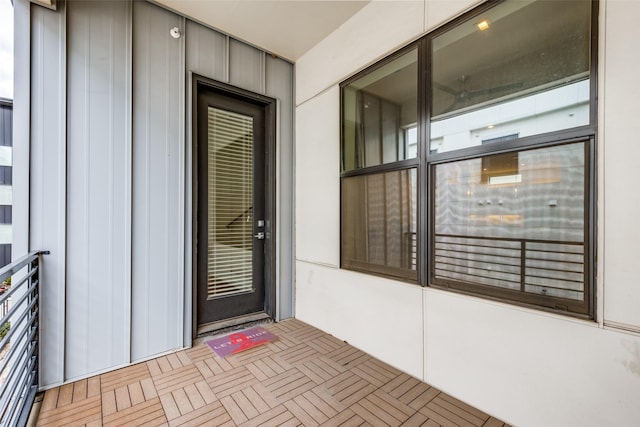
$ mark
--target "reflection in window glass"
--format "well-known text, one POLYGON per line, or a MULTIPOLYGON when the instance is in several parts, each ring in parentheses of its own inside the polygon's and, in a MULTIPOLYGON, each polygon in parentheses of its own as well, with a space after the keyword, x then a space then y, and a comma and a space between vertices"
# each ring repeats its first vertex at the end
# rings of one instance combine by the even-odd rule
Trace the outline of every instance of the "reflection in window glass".
POLYGON ((416 214, 417 174, 415 169, 352 177, 343 179, 342 192, 342 267, 370 271, 408 279, 416 280, 417 225, 416 214))
POLYGON ((498 155, 437 165, 435 172, 435 193, 434 278, 441 283, 460 282, 579 301, 584 301, 585 272, 584 267, 585 169, 584 142, 498 155))
POLYGON ((431 138, 431 152, 444 152, 479 145, 485 140, 499 141, 503 136, 516 134, 522 137, 566 129, 589 124, 590 17, 591 2, 587 0, 536 2, 509 0, 463 23, 432 40, 431 138))
POLYGON ((342 164, 343 170, 348 170, 379 165, 415 157, 415 150, 411 151, 406 138, 406 129, 417 126, 417 81, 418 77, 417 66, 417 50, 413 50, 348 85, 343 88, 343 137, 342 164))
POLYGON ((407 146, 407 158, 413 158, 417 157, 417 147, 418 143, 417 136, 417 126, 410 126, 405 131, 405 138, 407 146))

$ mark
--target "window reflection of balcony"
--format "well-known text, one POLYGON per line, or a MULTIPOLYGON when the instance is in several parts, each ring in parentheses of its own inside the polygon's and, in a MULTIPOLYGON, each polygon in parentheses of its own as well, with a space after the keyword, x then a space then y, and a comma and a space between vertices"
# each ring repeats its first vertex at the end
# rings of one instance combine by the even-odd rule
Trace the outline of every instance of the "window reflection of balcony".
POLYGON ((584 302, 584 244, 580 242, 521 239, 494 238, 485 236, 475 237, 460 235, 436 234, 434 247, 435 271, 434 277, 437 283, 444 284, 451 281, 459 282, 473 286, 488 287, 517 293, 541 295, 560 299, 557 304, 562 304, 562 299, 584 302))

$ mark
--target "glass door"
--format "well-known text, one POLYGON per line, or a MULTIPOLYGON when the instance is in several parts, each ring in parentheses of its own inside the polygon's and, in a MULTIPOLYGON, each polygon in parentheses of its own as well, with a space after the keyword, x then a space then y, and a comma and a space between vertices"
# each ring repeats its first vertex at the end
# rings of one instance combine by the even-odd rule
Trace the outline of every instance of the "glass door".
POLYGON ((264 272, 265 236, 265 114, 264 107, 247 101, 213 91, 203 91, 198 93, 198 171, 197 175, 198 197, 198 325, 264 311, 265 306, 265 277, 264 272))

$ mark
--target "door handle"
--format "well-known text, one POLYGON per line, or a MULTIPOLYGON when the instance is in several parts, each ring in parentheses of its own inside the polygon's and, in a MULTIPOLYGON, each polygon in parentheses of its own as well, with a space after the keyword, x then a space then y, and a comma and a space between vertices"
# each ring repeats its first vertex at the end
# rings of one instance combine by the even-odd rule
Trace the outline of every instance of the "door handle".
POLYGON ((259 232, 253 236, 259 240, 264 240, 265 238, 265 233, 263 232, 259 232))

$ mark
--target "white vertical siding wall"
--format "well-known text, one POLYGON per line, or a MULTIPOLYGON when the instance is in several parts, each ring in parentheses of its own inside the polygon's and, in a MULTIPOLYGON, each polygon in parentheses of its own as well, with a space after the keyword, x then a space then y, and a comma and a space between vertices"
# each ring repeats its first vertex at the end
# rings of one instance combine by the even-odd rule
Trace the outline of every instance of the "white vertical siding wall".
MULTIPOLYGON (((16 102, 16 138, 31 139, 31 145, 17 143, 16 166, 31 163, 30 201, 19 199, 13 217, 28 217, 30 221, 17 220, 17 255, 29 248, 51 250, 45 258, 42 298, 41 386, 46 388, 190 345, 192 332, 192 233, 191 73, 195 73, 278 98, 278 233, 282 240, 278 245, 278 319, 293 316, 292 204, 293 200, 293 65, 283 60, 265 56, 264 52, 147 2, 107 0, 60 2, 56 12, 22 0, 16 0, 16 20, 29 22, 26 33, 16 29, 16 46, 30 42, 29 57, 16 56, 18 65, 31 71, 31 82, 22 82, 20 93, 31 91, 31 113, 25 113, 20 102, 16 102), (179 39, 171 38, 169 29, 179 27, 184 35, 179 39)), ((30 175, 21 173, 18 166, 14 185, 26 194, 30 175)))
POLYGON ((638 181, 640 170, 635 165, 640 149, 636 141, 639 130, 634 101, 640 93, 635 71, 640 65, 640 55, 634 43, 640 36, 640 31, 632 20, 640 11, 640 6, 627 1, 607 0, 600 1, 598 185, 598 303, 597 322, 590 322, 467 296, 337 269, 339 250, 339 91, 337 83, 434 27, 468 10, 476 1, 427 0, 414 2, 372 2, 301 58, 296 65, 296 198, 296 316, 321 328, 471 404, 516 426, 575 426, 636 425, 640 419, 640 293, 635 266, 640 255, 638 220, 640 205, 629 185, 638 181))
POLYGON ((131 74, 131 5, 125 2, 98 1, 94 2, 69 2, 67 14, 67 82, 68 139, 67 146, 66 299, 65 378, 72 378, 129 361, 129 349, 131 269, 131 198, 131 128, 130 124, 131 74))
POLYGON ((276 199, 277 203, 276 216, 277 229, 276 252, 276 275, 277 279, 276 298, 276 316, 278 320, 293 316, 294 297, 293 282, 294 233, 293 229, 294 219, 293 213, 294 165, 293 131, 294 111, 293 105, 294 93, 293 83, 294 71, 290 63, 274 57, 270 55, 266 55, 265 73, 266 95, 278 99, 277 114, 279 118, 277 122, 276 163, 276 199))
POLYGON ((229 37, 206 27, 188 20, 186 26, 188 42, 186 46, 186 58, 187 70, 223 82, 228 82, 228 57, 229 37))
MULTIPOLYGON (((187 37, 186 50, 186 66, 187 74, 186 89, 187 123, 192 123, 191 108, 193 100, 192 87, 192 77, 194 73, 220 81, 228 82, 228 57, 229 37, 187 19, 186 26, 187 37)), ((193 225, 196 217, 193 211, 193 185, 186 185, 185 197, 187 209, 185 224, 185 230, 186 236, 193 236, 193 225)), ((190 261, 191 268, 185 268, 185 283, 190 284, 193 279, 192 271, 196 266, 192 239, 187 238, 185 242, 185 251, 186 259, 190 261)), ((187 132, 185 149, 186 161, 186 177, 193 177, 193 147, 192 132, 187 132)), ((193 318, 193 305, 194 287, 187 286, 185 290, 185 318, 193 318)), ((184 341, 187 346, 191 338, 192 324, 185 322, 184 329, 184 341)))
POLYGON ((32 78, 31 59, 32 51, 36 56, 40 50, 32 48, 32 28, 30 6, 29 0, 14 0, 14 93, 20 93, 22 96, 15 96, 13 107, 13 164, 22 167, 13 169, 13 191, 17 194, 12 198, 13 208, 13 231, 12 260, 17 259, 29 251, 30 226, 31 220, 29 213, 30 203, 30 161, 31 149, 30 145, 31 125, 31 82, 32 78))
POLYGON ((184 37, 175 40, 169 33, 170 28, 177 27, 184 31, 184 18, 145 2, 134 2, 133 67, 133 212, 133 258, 131 354, 134 361, 182 346, 183 295, 184 225, 184 82, 183 78, 184 56, 184 37))
POLYGON ((265 94, 265 56, 264 52, 232 38, 229 42, 229 84, 261 94, 265 94))
MULTIPOLYGON (((43 271, 41 297, 47 303, 42 307, 40 351, 47 356, 41 359, 41 382, 51 384, 63 382, 64 348, 65 320, 66 209, 66 43, 66 11, 61 3, 59 14, 54 14, 43 8, 33 8, 31 19, 32 23, 31 42, 31 130, 31 156, 30 169, 39 172, 32 174, 30 197, 31 212, 30 231, 31 248, 47 248, 52 253, 42 259, 43 271)), ((24 254, 19 248, 13 253, 24 254)), ((16 221, 20 221, 22 217, 14 215, 16 221)), ((16 142, 26 141, 21 138, 16 138, 16 142)), ((23 193, 18 189, 17 197, 23 193)), ((22 89, 15 92, 22 93, 22 89)))

